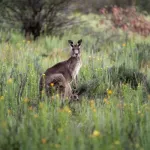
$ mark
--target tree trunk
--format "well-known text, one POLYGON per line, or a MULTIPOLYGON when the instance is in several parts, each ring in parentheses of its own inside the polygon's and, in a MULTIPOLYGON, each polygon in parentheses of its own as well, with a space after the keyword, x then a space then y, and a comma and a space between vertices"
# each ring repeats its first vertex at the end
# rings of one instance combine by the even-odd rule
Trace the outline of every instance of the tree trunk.
POLYGON ((25 38, 27 41, 31 41, 31 33, 29 31, 25 30, 25 38))
POLYGON ((31 35, 32 37, 33 35, 33 40, 35 40, 40 36, 41 28, 42 30, 42 25, 38 22, 36 22, 30 19, 31 20, 27 20, 24 22, 23 29, 25 33, 25 36, 26 40, 31 40, 32 39, 31 35))

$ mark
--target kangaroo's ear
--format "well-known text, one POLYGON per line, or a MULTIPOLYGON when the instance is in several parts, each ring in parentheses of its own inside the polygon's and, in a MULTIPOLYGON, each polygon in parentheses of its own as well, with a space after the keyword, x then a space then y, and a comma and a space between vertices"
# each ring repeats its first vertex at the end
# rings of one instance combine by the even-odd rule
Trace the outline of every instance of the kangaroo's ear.
POLYGON ((68 43, 71 44, 69 45, 73 47, 73 41, 72 40, 68 40, 68 43))
POLYGON ((82 42, 82 40, 81 38, 78 42, 78 46, 80 46, 82 42))

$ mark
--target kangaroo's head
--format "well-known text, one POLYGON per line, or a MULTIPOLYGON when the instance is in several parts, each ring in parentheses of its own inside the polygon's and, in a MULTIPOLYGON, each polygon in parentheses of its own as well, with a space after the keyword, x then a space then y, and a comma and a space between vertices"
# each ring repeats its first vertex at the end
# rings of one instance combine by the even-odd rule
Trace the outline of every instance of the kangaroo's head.
POLYGON ((78 44, 74 44, 73 41, 69 40, 68 41, 69 45, 70 43, 71 49, 71 57, 80 57, 80 48, 82 41, 82 39, 81 39, 76 43, 78 44))

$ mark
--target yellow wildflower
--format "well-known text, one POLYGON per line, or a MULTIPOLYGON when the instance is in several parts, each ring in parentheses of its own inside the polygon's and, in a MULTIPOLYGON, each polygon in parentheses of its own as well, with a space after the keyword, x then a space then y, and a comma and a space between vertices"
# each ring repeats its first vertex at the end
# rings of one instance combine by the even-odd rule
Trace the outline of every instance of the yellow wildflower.
POLYGON ((26 97, 23 101, 24 103, 28 103, 29 101, 28 97, 27 99, 26 97))
POLYGON ((91 136, 89 137, 99 137, 100 136, 100 132, 98 130, 94 130, 91 136))
POLYGON ((121 45, 124 47, 127 45, 124 43, 121 45))
POLYGON ((8 84, 11 84, 13 82, 12 78, 9 78, 7 81, 8 84))
POLYGON ((7 110, 8 114, 9 115, 10 115, 12 111, 9 109, 7 110))
POLYGON ((105 99, 103 100, 105 104, 110 104, 110 103, 107 98, 103 98, 105 99))
POLYGON ((4 96, 0 96, 0 101, 4 100, 4 96))
POLYGON ((107 94, 110 95, 112 94, 112 90, 107 90, 107 94))
POLYGON ((93 112, 96 112, 96 109, 94 107, 93 112))
POLYGON ((70 114, 72 113, 69 107, 67 106, 64 107, 64 112, 66 112, 70 114))
POLYGON ((107 98, 104 98, 103 102, 104 101, 106 103, 108 101, 107 98))
POLYGON ((50 83, 50 86, 53 87, 54 85, 54 83, 50 83))
POLYGON ((98 130, 94 130, 93 133, 93 134, 95 137, 100 136, 100 132, 98 130))
POLYGON ((70 115, 72 113, 70 109, 68 112, 70 115))
POLYGON ((41 144, 46 144, 47 142, 48 141, 44 138, 42 138, 41 142, 43 143, 41 144))
POLYGON ((28 39, 28 43, 31 43, 30 39, 29 41, 28 39))
POLYGON ((120 140, 119 142, 118 140, 114 142, 115 145, 119 145, 120 144, 120 140))
POLYGON ((67 106, 66 106, 63 108, 58 109, 59 112, 66 112, 67 113, 72 114, 72 113, 71 109, 67 106))
POLYGON ((56 97, 59 98, 59 94, 56 94, 56 97))
POLYGON ((90 102, 90 107, 93 108, 94 108, 95 104, 95 101, 94 100, 90 100, 89 104, 90 102))
POLYGON ((38 114, 34 114, 34 118, 38 118, 38 114))
POLYGON ((58 110, 60 112, 66 112, 70 114, 72 113, 72 112, 68 106, 65 106, 65 107, 58 110))

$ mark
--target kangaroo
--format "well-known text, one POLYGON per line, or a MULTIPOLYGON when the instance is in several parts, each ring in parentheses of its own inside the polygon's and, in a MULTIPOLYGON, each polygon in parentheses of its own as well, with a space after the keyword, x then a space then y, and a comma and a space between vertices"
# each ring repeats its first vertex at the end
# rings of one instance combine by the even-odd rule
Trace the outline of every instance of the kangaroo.
POLYGON ((74 44, 73 41, 69 40, 68 41, 71 47, 71 55, 69 59, 58 63, 53 66, 45 71, 44 76, 41 76, 40 81, 39 87, 40 95, 40 99, 41 97, 42 91, 45 86, 45 90, 48 97, 52 94, 52 90, 51 83, 55 89, 61 96, 61 97, 66 98, 68 97, 70 99, 77 96, 72 93, 72 89, 70 83, 74 80, 76 84, 76 78, 82 65, 82 63, 80 55, 80 48, 82 41, 82 39, 78 41, 77 44, 74 44))

